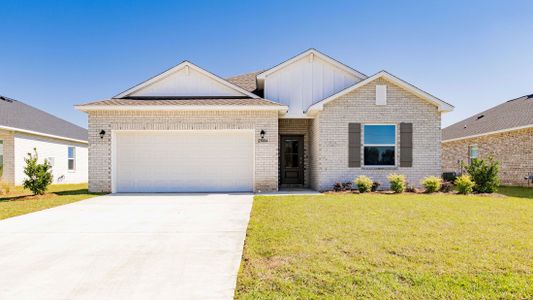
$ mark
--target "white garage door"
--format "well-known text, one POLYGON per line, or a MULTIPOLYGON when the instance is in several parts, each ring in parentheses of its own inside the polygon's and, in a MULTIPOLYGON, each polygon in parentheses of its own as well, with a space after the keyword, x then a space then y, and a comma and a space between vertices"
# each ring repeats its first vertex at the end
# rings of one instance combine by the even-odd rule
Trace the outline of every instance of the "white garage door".
POLYGON ((253 173, 254 137, 252 131, 221 131, 123 131, 116 132, 114 149, 115 187, 116 192, 230 192, 253 191, 253 173))

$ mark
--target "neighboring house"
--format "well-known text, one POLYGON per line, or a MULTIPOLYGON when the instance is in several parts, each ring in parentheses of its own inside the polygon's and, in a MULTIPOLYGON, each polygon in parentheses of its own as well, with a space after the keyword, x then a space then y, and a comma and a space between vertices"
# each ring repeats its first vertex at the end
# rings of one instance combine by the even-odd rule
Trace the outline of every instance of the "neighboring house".
POLYGON ((473 158, 486 158, 491 157, 500 162, 500 178, 502 184, 511 185, 527 185, 526 177, 533 176, 533 94, 511 100, 463 120, 443 129, 443 150, 442 154, 443 171, 456 172, 461 172, 461 163, 467 163, 473 158))
POLYGON ((12 184, 21 185, 25 177, 23 171, 25 164, 24 158, 36 148, 40 162, 49 159, 52 166, 53 178, 53 183, 80 183, 87 182, 88 173, 87 162, 88 149, 87 136, 87 130, 16 100, 0 96, 0 181, 12 184))
POLYGON ((453 106, 384 71, 371 76, 367 76, 315 50, 310 49, 268 70, 223 79, 191 63, 186 61, 110 99, 77 105, 77 109, 89 113, 89 185, 91 191, 124 192, 276 191, 280 187, 308 187, 318 190, 329 190, 338 181, 352 181, 357 175, 367 175, 384 184, 387 175, 393 172, 406 174, 411 183, 417 184, 422 177, 429 175, 440 175, 441 113, 453 110, 453 106))

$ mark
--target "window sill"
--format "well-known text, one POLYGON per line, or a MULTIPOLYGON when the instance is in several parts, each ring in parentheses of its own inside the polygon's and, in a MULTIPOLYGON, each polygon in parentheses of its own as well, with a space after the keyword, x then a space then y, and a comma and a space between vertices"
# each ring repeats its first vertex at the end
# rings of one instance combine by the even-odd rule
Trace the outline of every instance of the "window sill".
POLYGON ((362 169, 365 170, 397 170, 400 169, 396 166, 364 166, 360 168, 362 169))

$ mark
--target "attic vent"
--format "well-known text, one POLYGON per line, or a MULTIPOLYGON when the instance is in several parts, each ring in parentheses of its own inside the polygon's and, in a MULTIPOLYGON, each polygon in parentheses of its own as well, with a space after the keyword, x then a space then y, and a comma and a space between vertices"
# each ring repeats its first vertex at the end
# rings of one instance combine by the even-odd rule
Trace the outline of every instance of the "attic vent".
POLYGON ((484 115, 480 115, 477 117, 477 121, 478 120, 484 117, 484 115))

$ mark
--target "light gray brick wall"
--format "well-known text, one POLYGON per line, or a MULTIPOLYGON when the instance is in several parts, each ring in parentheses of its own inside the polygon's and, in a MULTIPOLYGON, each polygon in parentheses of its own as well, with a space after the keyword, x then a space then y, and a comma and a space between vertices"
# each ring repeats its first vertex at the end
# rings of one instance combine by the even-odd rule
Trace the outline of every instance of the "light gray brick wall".
POLYGON ((225 111, 95 111, 89 113, 89 191, 94 192, 111 192, 111 139, 113 130, 213 130, 236 129, 254 129, 256 134, 255 155, 255 191, 275 191, 278 187, 278 113, 274 111, 237 112, 225 111), (259 143, 260 133, 262 129, 266 132, 265 138, 269 141, 259 143), (106 131, 104 138, 100 138, 99 134, 102 129, 106 131))
POLYGON ((14 162, 15 158, 14 147, 14 134, 11 132, 3 130, 0 130, 0 138, 3 142, 3 171, 1 176, 0 181, 10 184, 14 184, 15 182, 14 162))
POLYGON ((310 177, 310 159, 309 138, 310 140, 309 131, 309 127, 312 119, 279 119, 279 135, 302 135, 304 139, 304 151, 303 155, 304 169, 304 187, 309 187, 310 177))
POLYGON ((533 128, 530 128, 466 139, 442 143, 442 157, 443 171, 452 171, 456 172, 460 169, 458 161, 462 161, 468 164, 469 156, 469 146, 473 145, 477 145, 479 158, 485 158, 492 157, 500 163, 500 169, 499 176, 502 184, 507 185, 522 185, 527 186, 527 182, 524 178, 527 176, 528 172, 533 172, 533 128))
MULTIPOLYGON (((336 182, 348 182, 360 175, 366 175, 381 183, 383 187, 388 187, 387 175, 391 173, 400 173, 406 175, 409 183, 418 186, 421 179, 426 176, 431 175, 440 176, 441 170, 440 156, 441 152, 441 116, 436 106, 397 86, 383 79, 379 79, 364 86, 325 105, 324 109, 313 122, 311 126, 311 185, 314 189, 323 190, 330 190, 336 182), (378 123, 398 124, 404 122, 413 123, 413 166, 409 168, 396 167, 379 169, 368 167, 348 168, 348 124, 353 122, 365 124, 378 123), (376 84, 387 85, 387 105, 378 107, 375 103, 375 88, 376 84)), ((397 126, 397 135, 396 162, 399 166, 399 126, 397 126)))

